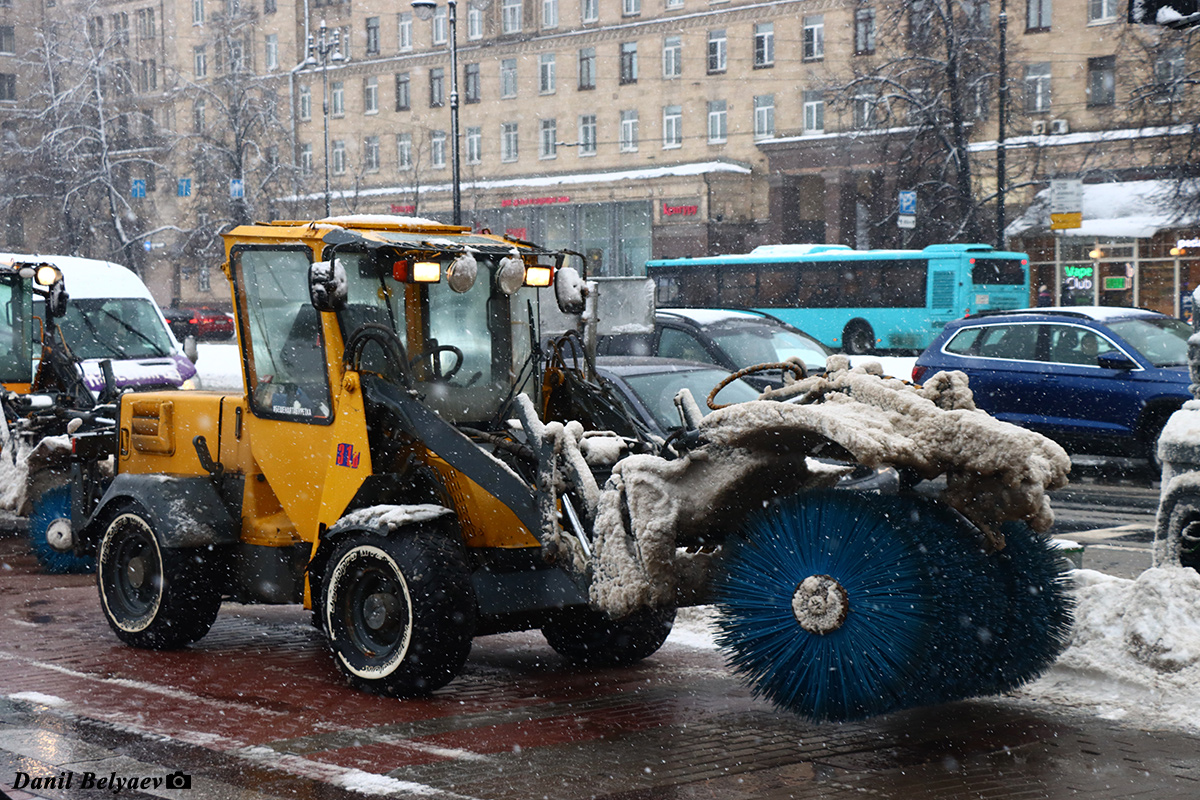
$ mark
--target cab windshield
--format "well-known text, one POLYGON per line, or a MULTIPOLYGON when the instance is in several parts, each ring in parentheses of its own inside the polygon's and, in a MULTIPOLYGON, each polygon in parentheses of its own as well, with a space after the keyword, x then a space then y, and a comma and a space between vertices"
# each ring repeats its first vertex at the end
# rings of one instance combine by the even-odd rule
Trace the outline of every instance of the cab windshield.
POLYGON ((14 276, 0 276, 0 383, 29 383, 32 378, 32 359, 30 322, 31 314, 30 292, 24 279, 14 276))

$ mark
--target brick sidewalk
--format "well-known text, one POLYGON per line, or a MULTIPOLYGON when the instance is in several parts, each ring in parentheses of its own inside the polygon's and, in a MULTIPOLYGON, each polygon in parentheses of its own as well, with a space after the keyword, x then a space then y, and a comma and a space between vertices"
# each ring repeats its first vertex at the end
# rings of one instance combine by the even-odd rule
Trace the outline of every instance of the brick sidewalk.
POLYGON ((180 770, 192 776, 193 791, 150 789, 133 792, 34 790, 46 798, 150 797, 252 800, 293 797, 333 800, 365 796, 570 800, 605 797, 611 800, 886 797, 891 798, 1178 798, 1200 794, 1200 737, 1145 731, 1011 698, 979 700, 911 711, 854 724, 818 725, 770 709, 729 674, 718 651, 671 642, 648 662, 623 670, 586 670, 569 667, 535 632, 478 638, 463 675, 430 699, 402 701, 363 694, 346 687, 305 612, 297 608, 225 606, 210 636, 182 652, 156 653, 123 647, 101 617, 91 576, 40 576, 15 540, 0 538, 0 788, 7 792, 18 771, 49 777, 63 773, 152 777, 180 770))

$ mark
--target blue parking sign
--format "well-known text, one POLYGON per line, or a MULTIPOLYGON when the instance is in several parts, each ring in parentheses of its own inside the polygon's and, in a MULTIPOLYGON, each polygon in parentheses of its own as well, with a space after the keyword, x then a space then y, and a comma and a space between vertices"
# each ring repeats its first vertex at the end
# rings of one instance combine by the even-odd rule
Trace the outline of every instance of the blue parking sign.
POLYGON ((146 183, 144 179, 133 179, 131 187, 131 197, 136 198, 146 198, 146 183))
POLYGON ((899 191, 898 212, 901 215, 907 215, 911 216, 916 214, 917 198, 917 192, 914 190, 903 190, 899 191))

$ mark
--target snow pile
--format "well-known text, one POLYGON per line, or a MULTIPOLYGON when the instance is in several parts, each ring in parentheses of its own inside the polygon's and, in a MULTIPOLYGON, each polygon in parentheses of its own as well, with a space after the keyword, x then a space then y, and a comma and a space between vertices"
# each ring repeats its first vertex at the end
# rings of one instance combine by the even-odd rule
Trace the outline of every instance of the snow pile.
POLYGON ((45 437, 33 448, 18 439, 13 445, 6 445, 0 453, 0 509, 11 511, 21 516, 28 516, 32 511, 32 498, 40 497, 43 493, 68 482, 71 451, 70 439, 65 435, 45 437))
POLYGON ((1196 730, 1200 729, 1200 603, 1200 574, 1188 567, 1150 568, 1132 581, 1089 570, 1075 570, 1077 608, 1070 644, 1051 671, 1023 691, 1039 699, 1089 708, 1107 718, 1118 719, 1132 714, 1159 718, 1196 730))
POLYGON ((995 549, 1004 547, 999 528, 1004 521, 1023 520, 1036 530, 1045 531, 1054 523, 1047 492, 1064 485, 1071 461, 1061 447, 1040 435, 994 419, 975 407, 964 373, 938 373, 921 387, 883 376, 875 363, 851 369, 845 357, 830 357, 827 372, 763 395, 767 398, 793 398, 794 403, 767 399, 738 404, 715 411, 698 423, 701 445, 673 461, 647 455, 631 456, 617 463, 597 503, 591 602, 617 617, 643 606, 673 603, 678 592, 689 590, 678 580, 685 567, 677 546, 686 543, 719 543, 751 511, 776 497, 831 484, 831 475, 810 470, 807 457, 820 455, 856 461, 869 467, 890 466, 913 469, 927 479, 946 473, 948 486, 942 498, 980 528, 995 549))
POLYGON ((411 525, 429 521, 453 513, 450 509, 443 506, 431 504, 412 504, 410 505, 380 505, 367 507, 351 512, 340 519, 337 524, 337 528, 354 527, 391 531, 411 525))

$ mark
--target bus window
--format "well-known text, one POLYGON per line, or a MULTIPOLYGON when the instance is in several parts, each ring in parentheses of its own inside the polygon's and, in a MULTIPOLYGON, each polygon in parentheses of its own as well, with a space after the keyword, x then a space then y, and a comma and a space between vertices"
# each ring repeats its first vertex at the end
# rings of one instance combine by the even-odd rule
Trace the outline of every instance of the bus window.
POLYGON ((780 305, 790 305, 796 302, 799 294, 800 274, 800 264, 783 264, 781 265, 765 265, 760 268, 759 277, 758 297, 754 304, 771 306, 780 305))
POLYGON ((1025 270, 1022 261, 1010 258, 1006 259, 990 258, 973 258, 972 263, 972 283, 986 285, 1019 285, 1025 282, 1025 270))
POLYGON ((755 305, 757 274, 755 268, 731 269, 723 274, 721 278, 719 301, 722 307, 749 307, 755 305))

